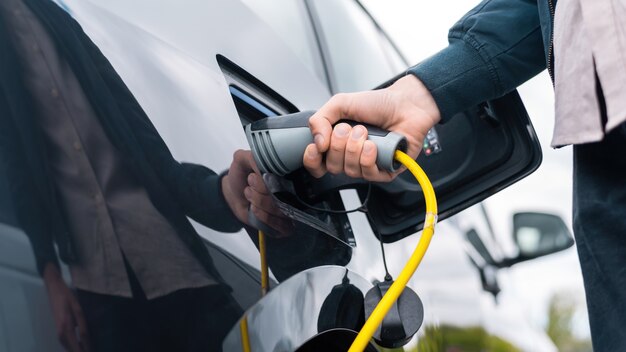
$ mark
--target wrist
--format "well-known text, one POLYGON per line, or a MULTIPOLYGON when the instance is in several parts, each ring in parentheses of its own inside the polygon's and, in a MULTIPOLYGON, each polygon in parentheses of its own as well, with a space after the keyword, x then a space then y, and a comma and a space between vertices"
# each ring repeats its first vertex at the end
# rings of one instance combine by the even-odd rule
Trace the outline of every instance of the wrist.
POLYGON ((221 193, 223 198, 234 217, 239 221, 241 221, 237 213, 237 204, 230 182, 229 176, 227 172, 220 175, 220 181, 221 193))
POLYGON ((231 199, 231 194, 232 194, 228 178, 229 177, 227 172, 220 175, 220 183, 221 193, 225 201, 232 211, 233 207, 231 199))
POLYGON ((58 266, 56 264, 52 263, 47 263, 44 268, 43 273, 43 278, 46 285, 47 286, 49 286, 63 280, 62 277, 61 273, 58 266))
POLYGON ((408 74, 397 80, 394 84, 389 87, 389 89, 405 96, 412 104, 425 112, 427 116, 431 119, 432 125, 439 123, 441 119, 440 111, 432 95, 428 89, 418 77, 412 74, 408 74))

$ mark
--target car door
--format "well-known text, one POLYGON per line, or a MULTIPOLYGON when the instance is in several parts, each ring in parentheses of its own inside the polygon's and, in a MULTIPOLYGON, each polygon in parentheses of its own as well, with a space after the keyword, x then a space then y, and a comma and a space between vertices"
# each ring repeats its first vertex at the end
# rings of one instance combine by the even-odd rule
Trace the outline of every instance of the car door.
MULTIPOLYGON (((518 97, 513 93, 500 101, 481 104, 458 119, 458 123, 438 126, 430 133, 419 161, 435 181, 439 199, 442 219, 453 215, 529 173, 538 166, 541 156, 536 144, 536 138, 518 97), (501 147, 498 154, 492 152, 496 145, 501 147), (493 172, 488 178, 485 171, 493 172)), ((438 233, 445 234, 436 238, 424 262, 415 277, 414 287, 427 301, 427 318, 422 340, 424 347, 445 338, 451 346, 468 337, 466 346, 485 346, 500 342, 490 335, 481 312, 483 299, 480 276, 465 253, 467 248, 466 235, 457 222, 473 215, 460 213, 457 218, 438 225, 438 233)), ((408 65, 390 40, 358 1, 327 1, 306 0, 306 5, 310 15, 326 71, 325 78, 331 92, 346 92, 364 90, 377 86, 390 77, 404 71, 408 65)), ((423 200, 419 195, 420 190, 407 172, 405 177, 374 191, 374 197, 369 204, 369 218, 362 214, 349 214, 356 242, 356 248, 348 267, 365 275, 371 281, 380 280, 383 272, 376 241, 370 241, 378 235, 384 237, 388 253, 393 253, 390 265, 391 271, 397 273, 415 245, 423 211, 423 200), (368 253, 366 260, 358 255, 363 252, 368 253)), ((303 43, 293 42, 291 35, 294 30, 287 21, 273 20, 280 11, 273 11, 284 5, 281 1, 270 2, 249 0, 245 3, 275 24, 274 28, 294 49, 303 43)), ((347 191, 342 193, 348 209, 358 207, 369 191, 361 189, 359 198, 347 191)))
MULTIPOLYGON (((177 159, 204 165, 218 172, 229 168, 235 150, 248 148, 238 110, 234 102, 237 93, 230 87, 236 87, 245 92, 256 92, 274 102, 271 108, 283 114, 296 106, 300 109, 313 109, 329 97, 326 88, 300 61, 294 53, 278 39, 273 31, 249 9, 238 1, 204 1, 182 6, 176 2, 162 1, 155 3, 151 1, 110 1, 105 4, 88 1, 65 1, 71 12, 111 62, 140 103, 177 159)), ((226 235, 197 225, 198 232, 208 240, 250 265, 258 267, 258 252, 245 232, 226 235)))
MULTIPOLYGON (((69 0, 59 2, 78 22, 111 63, 147 113, 177 160, 198 163, 220 172, 230 166, 234 152, 247 146, 239 114, 235 106, 229 80, 243 72, 249 72, 272 94, 278 92, 289 99, 286 108, 314 109, 330 97, 326 87, 266 25, 246 7, 237 1, 213 1, 191 2, 185 6, 175 1, 95 1, 69 0)), ((27 238, 14 221, 5 182, 0 182, 0 270, 0 351, 60 351, 44 284, 36 272, 34 257, 27 238)), ((258 251, 246 232, 231 234, 222 233, 194 224, 206 242, 216 266, 234 290, 235 297, 244 309, 260 298, 258 251)))
MULTIPOLYGON (((320 1, 310 0, 304 2, 308 11, 326 72, 320 78, 325 79, 330 92, 343 92, 369 89, 378 85, 405 69, 408 65, 383 31, 359 3, 354 1, 320 1)), ((437 230, 441 235, 434 240, 424 262, 409 285, 420 295, 425 307, 425 321, 417 339, 411 342, 409 346, 419 343, 422 348, 436 349, 442 346, 442 340, 452 337, 451 344, 459 344, 465 334, 472 334, 483 326, 480 302, 481 298, 480 278, 465 255, 464 238, 453 221, 438 224, 437 230)), ((356 212, 348 215, 353 235, 353 252, 347 267, 351 272, 358 273, 371 282, 381 281, 385 273, 379 243, 366 214, 356 212)), ((393 276, 397 275, 419 240, 419 233, 385 245, 389 269, 393 276)), ((283 1, 269 1, 248 0, 243 1, 260 16, 273 22, 278 9, 286 6, 283 1)), ((297 32, 288 21, 281 18, 270 24, 294 50, 303 44, 294 42, 291 33, 297 32)), ((343 190, 342 195, 344 209, 354 209, 361 205, 362 201, 355 190, 343 190)), ((486 337, 474 334, 473 342, 485 347, 486 337)), ((419 216, 419 210, 414 210, 415 217, 419 216)))
MULTIPOLYGON (((112 0, 105 2, 70 0, 63 2, 64 8, 74 16, 112 64, 140 103, 177 159, 201 164, 219 172, 229 167, 234 150, 248 147, 241 124, 263 116, 257 114, 265 108, 277 114, 317 108, 330 97, 330 92, 357 89, 366 89, 365 85, 377 85, 397 72, 392 63, 399 60, 378 55, 385 63, 382 73, 363 75, 364 80, 339 79, 341 65, 335 64, 339 71, 331 71, 331 50, 320 45, 323 29, 313 13, 324 11, 311 2, 302 3, 306 12, 300 13, 301 23, 308 23, 301 40, 312 50, 312 60, 307 64, 293 47, 285 43, 260 15, 238 1, 216 1, 194 2, 186 6, 170 1, 132 1, 112 0), (312 32, 316 41, 309 40, 312 32)), ((438 326, 436 322, 447 321, 456 326, 471 326, 480 322, 480 312, 476 310, 474 292, 479 291, 478 282, 461 260, 462 247, 453 223, 438 226, 438 232, 450 234, 431 249, 432 264, 426 264, 418 275, 420 285, 415 287, 430 309, 426 326, 438 326), (463 292, 455 296, 447 296, 451 292, 463 292)), ((235 290, 234 294, 244 308, 253 305, 260 297, 257 275, 259 266, 257 248, 247 233, 225 234, 194 224, 199 232, 207 241, 218 267, 235 290)), ((331 243, 342 249, 337 255, 296 269, 331 263, 346 266, 368 282, 382 278, 382 260, 377 256, 379 244, 371 227, 378 220, 352 213, 336 225, 344 229, 342 244, 331 243), (356 248, 361 255, 351 252, 356 248)), ((389 264, 392 272, 397 272, 407 251, 415 244, 417 236, 409 236, 403 241, 396 240, 414 233, 419 226, 419 220, 402 222, 401 234, 390 233, 396 241, 386 247, 398 260, 389 264)), ((358 193, 346 191, 338 198, 335 194, 324 201, 332 206, 348 207, 360 201, 358 193)), ((35 336, 52 336, 50 316, 44 313, 36 316, 48 324, 44 332, 30 332, 32 322, 18 321, 14 328, 35 336)), ((46 306, 45 291, 38 280, 36 294, 28 296, 22 309, 46 306)), ((353 13, 360 26, 375 24, 362 9, 353 13)), ((378 204, 386 204, 392 189, 379 194, 378 204)), ((8 294, 1 297, 6 304, 14 304, 16 297, 8 294)), ((17 231, 22 251, 27 247, 25 237, 17 231)), ((415 209, 403 211, 402 216, 414 215, 415 209)), ((12 321, 21 314, 19 308, 10 316, 12 321)), ((349 14, 355 3, 344 2, 349 14)), ((37 277, 32 275, 21 281, 21 285, 37 277)), ((374 26, 374 33, 381 36, 380 29, 374 26)), ((387 52, 382 45, 374 48, 387 52)), ((307 259, 316 258, 317 251, 307 259)), ((33 271, 34 261, 27 270, 33 271)))
MULTIPOLYGON (((88 3, 76 4, 75 14, 87 31, 120 73, 151 118, 178 159, 202 163, 214 169, 227 168, 233 149, 247 147, 241 127, 241 121, 251 117, 237 110, 238 92, 233 87, 247 93, 248 97, 278 113, 292 112, 293 106, 299 110, 315 108, 323 103, 329 96, 329 90, 316 75, 314 69, 306 69, 288 46, 274 42, 274 34, 263 25, 255 26, 258 17, 235 3, 203 4, 199 8, 187 9, 167 4, 157 9, 147 11, 140 5, 112 1, 104 14, 98 11, 98 21, 81 20, 81 10, 95 10, 99 7, 88 3), (179 15, 181 23, 163 25, 179 15), (212 82, 205 82, 195 77, 210 77, 212 82)), ((440 302, 430 304, 429 322, 446 321, 457 322, 459 317, 467 324, 479 324, 480 312, 476 308, 472 287, 478 288, 478 282, 469 271, 465 272, 461 261, 450 261, 443 258, 462 258, 452 254, 462 251, 460 242, 451 235, 448 240, 434 247, 432 258, 441 258, 434 267, 438 274, 422 271, 431 283, 420 286, 419 292, 423 292, 426 302, 440 302), (455 298, 441 299, 442 292, 464 291, 463 301, 455 298), (450 277, 454 277, 455 286, 449 287, 450 277), (440 271, 440 267, 453 271, 440 271), (432 287, 431 293, 424 292, 432 287)), ((362 253, 361 260, 350 259, 349 268, 371 280, 381 278, 382 262, 377 255, 379 246, 367 222, 355 215, 348 225, 359 226, 360 231, 353 231, 357 249, 362 253)), ((252 266, 258 268, 256 249, 245 233, 233 236, 198 227, 199 232, 206 238, 252 266)), ((415 236, 390 251, 398 253, 398 262, 392 264, 396 271, 407 248, 412 247, 415 236)), ((380 83, 387 77, 396 73, 391 68, 370 81, 380 83)), ((442 224, 443 233, 455 233, 452 226, 442 224)), ((348 207, 347 200, 351 192, 345 192, 343 207, 348 207)))

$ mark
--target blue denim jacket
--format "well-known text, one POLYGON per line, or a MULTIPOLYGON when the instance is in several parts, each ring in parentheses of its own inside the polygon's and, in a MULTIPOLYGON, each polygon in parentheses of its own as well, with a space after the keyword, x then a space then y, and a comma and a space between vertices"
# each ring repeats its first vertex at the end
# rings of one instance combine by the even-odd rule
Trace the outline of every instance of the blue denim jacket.
POLYGON ((442 122, 446 121, 455 114, 481 102, 502 96, 548 67, 551 71, 553 61, 552 46, 552 29, 556 0, 485 0, 460 19, 449 31, 449 46, 433 56, 411 68, 408 72, 417 76, 431 92, 441 112, 442 122))

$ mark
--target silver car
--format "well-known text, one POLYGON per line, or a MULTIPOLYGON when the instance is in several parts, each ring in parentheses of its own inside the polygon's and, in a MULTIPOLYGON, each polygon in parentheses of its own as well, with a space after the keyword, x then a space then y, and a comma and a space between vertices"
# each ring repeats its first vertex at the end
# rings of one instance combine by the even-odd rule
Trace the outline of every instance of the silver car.
MULTIPOLYGON (((356 0, 221 0, 188 1, 148 0, 57 0, 58 4, 76 19, 120 74, 178 160, 199 163, 217 171, 228 168, 234 150, 249 148, 242 126, 265 117, 318 108, 335 93, 371 89, 381 86, 410 66, 395 45, 362 5, 356 0)), ((495 350, 556 351, 546 335, 522 320, 499 325, 498 269, 571 247, 572 241, 561 219, 547 214, 530 213, 516 214, 513 236, 520 249, 518 257, 504 258, 490 229, 489 219, 478 202, 535 170, 542 158, 531 125, 516 92, 498 100, 481 104, 465 118, 435 129, 419 160, 433 180, 440 200, 440 224, 427 256, 409 284, 423 302, 423 322, 416 335, 406 334, 407 348, 426 350, 495 350)), ((381 246, 383 242, 390 274, 397 275, 417 243, 424 217, 420 189, 407 174, 390 184, 369 186, 362 182, 334 183, 332 179, 312 180, 301 173, 295 183, 300 197, 320 208, 347 209, 358 207, 368 198, 368 211, 334 215, 309 210, 309 214, 328 225, 327 231, 305 231, 290 237, 289 243, 267 243, 273 288, 264 298, 260 291, 259 252, 249 233, 225 234, 194 224, 206 243, 219 271, 233 289, 233 294, 246 313, 224 341, 224 351, 244 350, 245 338, 254 351, 295 351, 351 338, 351 334, 328 335, 334 326, 322 327, 331 294, 347 282, 363 293, 385 277, 381 246), (240 323, 245 320, 247 328, 244 338, 240 323)), ((29 241, 13 218, 4 179, 0 183, 0 351, 60 351, 44 284, 38 275, 29 241)))

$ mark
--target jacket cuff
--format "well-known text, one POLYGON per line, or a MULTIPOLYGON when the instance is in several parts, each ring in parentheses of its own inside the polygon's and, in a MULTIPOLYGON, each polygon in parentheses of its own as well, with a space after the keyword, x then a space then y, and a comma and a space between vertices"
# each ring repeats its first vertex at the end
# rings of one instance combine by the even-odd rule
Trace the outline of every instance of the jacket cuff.
POLYGON ((216 187, 212 188, 217 190, 217 199, 219 199, 219 204, 223 204, 222 211, 219 212, 222 214, 216 214, 222 219, 225 225, 223 231, 228 232, 236 232, 242 229, 244 225, 235 215, 228 204, 223 193, 222 186, 222 179, 228 174, 228 170, 225 170, 216 177, 214 177, 217 183, 216 187))
POLYGON ((478 50, 463 40, 457 40, 444 49, 408 70, 407 72, 414 75, 423 82, 433 97, 441 113, 441 123, 445 123, 454 115, 484 101, 486 97, 496 95, 494 80, 498 78, 487 62, 482 59, 478 50))
POLYGON ((38 273, 42 278, 44 273, 45 268, 48 264, 52 264, 58 268, 60 271, 60 264, 56 254, 56 253, 53 248, 53 253, 45 256, 35 256, 37 269, 38 273))

